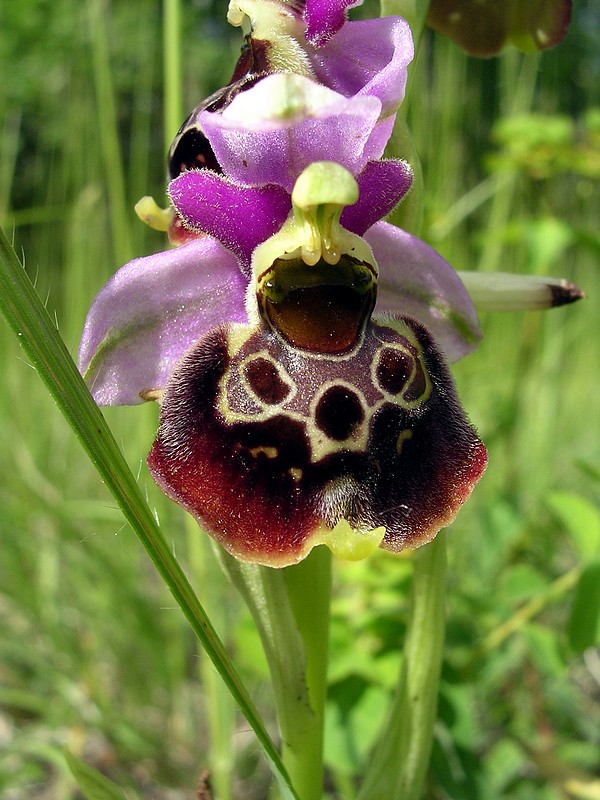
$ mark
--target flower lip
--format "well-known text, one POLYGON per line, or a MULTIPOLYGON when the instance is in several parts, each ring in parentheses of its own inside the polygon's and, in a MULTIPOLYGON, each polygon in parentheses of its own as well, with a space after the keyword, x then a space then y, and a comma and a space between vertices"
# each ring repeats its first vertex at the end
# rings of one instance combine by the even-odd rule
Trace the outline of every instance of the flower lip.
POLYGON ((423 327, 406 318, 367 323, 358 346, 343 355, 305 352, 289 346, 264 325, 227 325, 214 328, 187 353, 171 378, 162 404, 159 432, 148 461, 152 475, 166 493, 190 511, 231 554, 243 560, 279 568, 298 562, 333 533, 373 536, 386 549, 396 552, 430 542, 440 528, 449 524, 483 472, 487 455, 459 404, 452 379, 436 346, 423 327))
POLYGON ((256 296, 260 315, 270 328, 277 331, 291 346, 317 353, 335 354, 351 350, 359 340, 375 304, 377 273, 372 265, 345 253, 334 266, 322 259, 315 265, 308 266, 301 258, 276 260, 258 279, 256 296))

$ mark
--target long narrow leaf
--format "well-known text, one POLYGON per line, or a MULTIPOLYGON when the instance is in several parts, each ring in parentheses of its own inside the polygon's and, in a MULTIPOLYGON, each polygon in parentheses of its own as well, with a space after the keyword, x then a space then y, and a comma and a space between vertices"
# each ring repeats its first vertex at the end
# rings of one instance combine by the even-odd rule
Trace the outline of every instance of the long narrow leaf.
POLYGON ((182 570, 167 546, 150 509, 101 413, 90 394, 60 336, 4 232, 0 227, 0 308, 57 404, 79 439, 102 479, 114 496, 125 517, 140 540, 191 626, 258 738, 286 800, 293 800, 296 796, 276 748, 209 619, 182 570))
POLYGON ((65 759, 70 770, 79 787, 87 800, 126 800, 125 795, 119 787, 94 768, 77 758, 70 751, 65 751, 65 759))

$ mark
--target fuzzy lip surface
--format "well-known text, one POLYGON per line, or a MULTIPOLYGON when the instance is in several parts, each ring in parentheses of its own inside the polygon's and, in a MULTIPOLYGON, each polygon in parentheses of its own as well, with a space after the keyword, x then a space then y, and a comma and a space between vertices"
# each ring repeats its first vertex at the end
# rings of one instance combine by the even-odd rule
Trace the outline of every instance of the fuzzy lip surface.
POLYGON ((245 561, 280 567, 298 562, 339 525, 346 525, 350 536, 386 529, 381 547, 395 552, 425 544, 453 519, 485 469, 487 454, 460 406, 451 376, 431 337, 411 319, 369 321, 360 344, 348 354, 310 354, 291 347, 261 325, 223 326, 213 329, 183 359, 166 389, 157 437, 147 461, 152 474, 165 493, 193 514, 211 535, 233 555, 245 561))

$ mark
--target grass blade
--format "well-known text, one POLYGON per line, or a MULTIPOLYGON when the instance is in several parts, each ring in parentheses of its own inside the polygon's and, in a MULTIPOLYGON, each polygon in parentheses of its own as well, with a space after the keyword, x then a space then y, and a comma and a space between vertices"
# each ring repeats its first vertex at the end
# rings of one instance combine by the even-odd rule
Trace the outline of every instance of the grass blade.
POLYGON ((88 800, 126 800, 125 796, 119 787, 95 769, 89 766, 77 758, 69 752, 65 750, 65 759, 70 770, 80 789, 88 800))
POLYGON ((71 357, 4 232, 0 227, 0 308, 19 339, 24 350, 79 439, 102 479, 112 493, 126 518, 154 564, 256 735, 286 800, 296 798, 277 750, 208 617, 181 568, 166 545, 155 519, 101 413, 90 394, 71 357))

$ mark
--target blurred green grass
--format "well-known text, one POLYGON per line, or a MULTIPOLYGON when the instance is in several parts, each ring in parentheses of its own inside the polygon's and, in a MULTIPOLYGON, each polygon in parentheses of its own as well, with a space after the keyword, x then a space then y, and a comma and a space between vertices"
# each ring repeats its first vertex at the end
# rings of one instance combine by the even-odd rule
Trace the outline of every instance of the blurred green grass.
MULTIPOLYGON (((599 255, 598 133, 583 123, 589 110, 600 108, 598 0, 575 5, 574 23, 564 45, 535 59, 508 52, 499 60, 476 62, 440 38, 426 37, 407 116, 424 165, 426 196, 425 237, 459 269, 503 270, 568 277, 590 296, 578 305, 541 314, 483 315, 484 340, 478 352, 454 367, 462 399, 490 450, 489 470, 449 533, 450 569, 448 648, 429 796, 435 800, 584 797, 575 784, 600 780, 600 629, 593 614, 584 631, 571 613, 575 598, 593 612, 599 602, 578 576, 593 573, 600 546, 596 532, 600 494, 599 255), (573 119, 572 137, 555 141, 539 115, 573 119), (539 606, 502 639, 502 626, 537 597, 539 606)), ((190 633, 36 375, 23 359, 17 342, 2 324, 1 338, 0 587, 0 796, 13 800, 32 797, 66 800, 77 796, 60 754, 64 745, 130 789, 131 797, 190 797, 199 771, 219 757, 235 775, 234 796, 263 798, 267 777, 244 725, 227 713, 218 748, 209 745, 217 705, 225 703, 190 633)), ((88 307, 96 292, 126 259, 163 248, 163 237, 139 224, 132 206, 144 193, 164 197, 164 148, 160 4, 155 1, 16 0, 0 8, 0 214, 73 354, 88 307)), ((361 565, 337 564, 333 630, 328 752, 332 797, 347 797, 392 687, 404 628, 410 560, 380 555, 361 565)), ((105 412, 177 553, 263 705, 270 703, 255 633, 192 523, 155 488, 144 466, 158 411, 149 406, 105 412)), ((239 46, 238 33, 224 24, 224 3, 186 4, 182 50, 186 109, 227 81, 239 46)))

